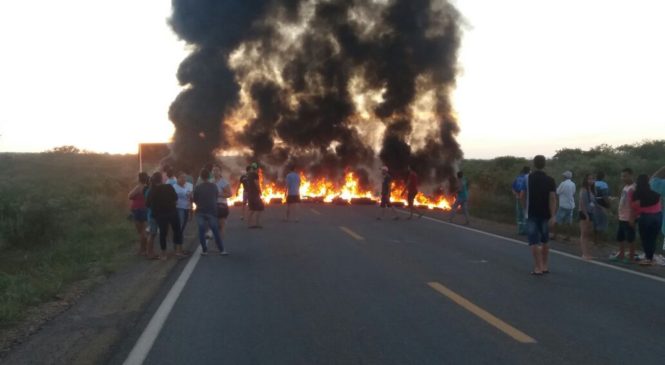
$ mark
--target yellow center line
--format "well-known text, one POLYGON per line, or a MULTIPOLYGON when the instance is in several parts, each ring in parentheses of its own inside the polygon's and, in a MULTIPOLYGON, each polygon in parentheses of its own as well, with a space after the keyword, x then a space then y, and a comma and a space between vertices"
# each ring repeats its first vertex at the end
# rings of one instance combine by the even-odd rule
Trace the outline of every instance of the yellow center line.
POLYGON ((310 209, 313 213, 317 215, 321 215, 322 214, 318 211, 312 208, 313 209, 310 209))
POLYGON ((537 341, 533 338, 515 328, 481 308, 477 306, 463 297, 437 282, 429 282, 428 285, 433 289, 477 316, 496 328, 500 330, 517 341, 523 343, 536 343, 537 341))
POLYGON ((340 226, 339 228, 346 233, 355 239, 359 241, 364 241, 365 239, 365 238, 348 228, 344 226, 340 226))

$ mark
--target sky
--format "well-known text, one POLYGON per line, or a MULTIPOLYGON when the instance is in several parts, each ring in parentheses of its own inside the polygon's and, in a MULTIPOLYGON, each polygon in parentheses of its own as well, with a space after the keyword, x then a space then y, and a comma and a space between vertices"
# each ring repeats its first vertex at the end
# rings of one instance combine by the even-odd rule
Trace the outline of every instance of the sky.
MULTIPOLYGON (((650 139, 665 139, 665 50, 663 46, 665 2, 649 0, 618 1, 613 0, 455 0, 465 19, 464 37, 459 59, 461 68, 453 103, 462 129, 459 140, 467 158, 490 158, 507 155, 530 157, 540 153, 551 156, 560 148, 587 148, 604 143, 618 145, 650 139)), ((92 151, 116 153, 135 153, 138 142, 167 142, 174 131, 167 114, 170 103, 180 91, 175 75, 178 65, 188 52, 185 44, 177 39, 167 24, 171 1, 135 1, 27 0, 0 2, 0 151, 36 152, 63 145, 72 145, 92 151)))

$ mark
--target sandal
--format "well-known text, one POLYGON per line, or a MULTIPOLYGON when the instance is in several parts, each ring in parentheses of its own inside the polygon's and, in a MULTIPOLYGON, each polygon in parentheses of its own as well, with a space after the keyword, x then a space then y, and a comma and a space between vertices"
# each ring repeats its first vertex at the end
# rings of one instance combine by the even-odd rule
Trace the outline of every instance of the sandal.
POLYGON ((543 272, 539 272, 541 273, 533 271, 529 274, 531 275, 538 276, 542 276, 543 274, 543 272))

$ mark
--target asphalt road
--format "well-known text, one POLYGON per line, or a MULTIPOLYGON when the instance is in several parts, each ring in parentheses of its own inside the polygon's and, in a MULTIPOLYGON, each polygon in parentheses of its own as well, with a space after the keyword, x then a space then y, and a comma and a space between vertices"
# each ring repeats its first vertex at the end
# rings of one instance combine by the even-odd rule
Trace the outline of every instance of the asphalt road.
POLYGON ((552 273, 542 277, 530 276, 531 258, 526 246, 429 219, 375 221, 376 207, 345 207, 302 204, 300 223, 281 222, 284 207, 268 207, 262 231, 244 229, 237 209, 233 209, 225 243, 232 256, 201 256, 151 347, 146 348, 145 364, 564 364, 665 364, 665 283, 553 253, 550 265, 552 273))

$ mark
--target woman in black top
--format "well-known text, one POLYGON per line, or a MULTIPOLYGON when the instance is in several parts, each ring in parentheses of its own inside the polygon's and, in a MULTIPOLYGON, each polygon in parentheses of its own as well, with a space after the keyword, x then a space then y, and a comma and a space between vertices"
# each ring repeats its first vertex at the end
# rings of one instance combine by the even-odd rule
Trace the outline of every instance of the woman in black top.
POLYGON ((177 195, 172 185, 168 184, 162 184, 162 178, 161 173, 157 172, 151 176, 151 182, 154 184, 149 193, 146 202, 146 206, 150 208, 153 216, 156 220, 159 227, 159 233, 160 245, 162 253, 159 259, 166 260, 166 237, 168 233, 169 225, 173 231, 173 239, 177 258, 186 256, 182 249, 183 239, 176 207, 177 195))

